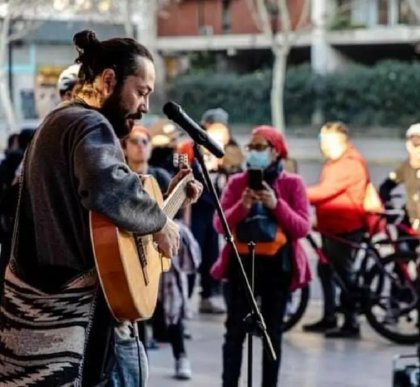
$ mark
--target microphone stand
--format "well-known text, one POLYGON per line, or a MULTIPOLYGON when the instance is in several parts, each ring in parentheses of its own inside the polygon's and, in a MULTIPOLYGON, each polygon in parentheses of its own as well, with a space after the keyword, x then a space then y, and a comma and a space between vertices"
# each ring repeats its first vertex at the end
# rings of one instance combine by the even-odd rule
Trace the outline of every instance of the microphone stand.
MULTIPOLYGON (((253 321, 252 312, 245 317, 245 321, 247 325, 248 355, 248 373, 247 382, 248 380, 247 386, 252 387, 253 381, 253 325, 253 321)), ((249 242, 248 244, 249 256, 251 260, 251 271, 249 280, 251 283, 251 291, 254 292, 255 267, 255 242, 249 242)))
MULTIPOLYGON (((241 260, 235 244, 234 239, 224 214, 215 188, 205 164, 202 152, 198 144, 194 142, 194 151, 195 157, 198 161, 207 187, 210 192, 223 227, 225 240, 229 245, 237 263, 241 278, 251 309, 250 314, 245 319, 248 329, 249 333, 263 337, 263 345, 272 361, 276 361, 276 355, 272 345, 271 339, 268 335, 265 323, 257 304, 241 260)), ((250 381, 248 381, 248 386, 250 385, 250 381)), ((252 366, 248 363, 248 367, 252 366)))

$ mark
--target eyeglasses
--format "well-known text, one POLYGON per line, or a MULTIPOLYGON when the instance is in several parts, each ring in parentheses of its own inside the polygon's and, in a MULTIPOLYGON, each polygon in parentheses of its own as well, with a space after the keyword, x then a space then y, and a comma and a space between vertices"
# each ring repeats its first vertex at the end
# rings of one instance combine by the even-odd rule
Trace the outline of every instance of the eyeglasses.
POLYGON ((248 151, 254 150, 259 151, 263 151, 269 148, 271 148, 271 145, 269 144, 249 144, 247 145, 246 145, 245 149, 248 151))
POLYGON ((130 144, 135 145, 140 145, 147 146, 149 144, 149 140, 145 138, 128 138, 127 140, 130 144))

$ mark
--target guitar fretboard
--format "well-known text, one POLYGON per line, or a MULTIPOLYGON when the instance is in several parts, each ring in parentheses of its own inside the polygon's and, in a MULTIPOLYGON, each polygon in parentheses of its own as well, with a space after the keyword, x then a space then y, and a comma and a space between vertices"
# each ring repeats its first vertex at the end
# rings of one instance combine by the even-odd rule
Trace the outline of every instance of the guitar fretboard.
POLYGON ((172 220, 176 214, 179 210, 184 202, 187 196, 186 191, 186 187, 189 181, 190 181, 194 178, 190 175, 186 175, 168 197, 163 204, 162 211, 172 220))

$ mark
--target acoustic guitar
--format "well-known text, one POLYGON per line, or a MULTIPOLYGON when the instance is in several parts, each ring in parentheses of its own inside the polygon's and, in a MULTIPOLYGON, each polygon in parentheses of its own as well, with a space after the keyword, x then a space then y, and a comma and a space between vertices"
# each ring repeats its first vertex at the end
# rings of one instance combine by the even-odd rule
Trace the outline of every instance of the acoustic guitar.
MULTIPOLYGON (((113 225, 109 219, 102 215, 94 212, 90 212, 90 225, 91 239, 96 267, 105 298, 112 314, 117 321, 137 321, 150 318, 155 310, 158 296, 160 277, 161 273, 169 270, 171 265, 170 259, 164 257, 158 251, 151 235, 141 236, 135 233, 128 232, 113 225)), ((180 181, 165 201, 156 181, 152 176, 146 175, 141 177, 143 188, 160 206, 163 212, 172 219, 180 209, 186 198, 186 185, 193 179, 192 172, 180 181)))

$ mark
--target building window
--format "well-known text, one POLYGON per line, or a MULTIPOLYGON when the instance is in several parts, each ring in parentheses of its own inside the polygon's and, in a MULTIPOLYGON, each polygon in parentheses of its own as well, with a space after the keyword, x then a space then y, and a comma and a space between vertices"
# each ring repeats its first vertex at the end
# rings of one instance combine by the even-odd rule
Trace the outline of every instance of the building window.
POLYGON ((222 29, 223 33, 229 33, 231 30, 231 19, 230 6, 231 0, 222 0, 222 29))
POLYGON ((388 16, 389 18, 389 7, 388 0, 378 0, 378 24, 383 25, 387 25, 389 21, 388 16))
POLYGON ((400 0, 398 6, 398 23, 401 24, 408 24, 412 25, 417 23, 416 18, 408 3, 408 0, 400 0))

